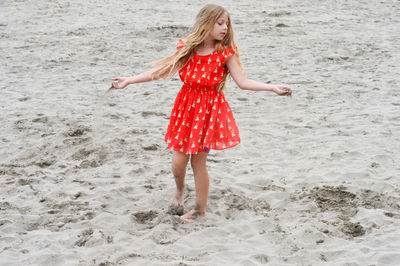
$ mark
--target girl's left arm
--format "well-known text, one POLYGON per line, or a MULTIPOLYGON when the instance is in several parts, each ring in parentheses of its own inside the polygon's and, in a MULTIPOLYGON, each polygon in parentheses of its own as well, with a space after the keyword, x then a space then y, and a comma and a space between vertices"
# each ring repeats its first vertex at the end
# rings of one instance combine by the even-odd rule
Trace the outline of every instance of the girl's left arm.
POLYGON ((226 66, 228 67, 230 74, 235 82, 239 88, 243 90, 262 91, 272 91, 279 95, 292 95, 292 89, 284 85, 276 85, 268 84, 249 79, 245 75, 244 71, 240 67, 238 61, 238 57, 236 54, 231 57, 226 59, 226 66))

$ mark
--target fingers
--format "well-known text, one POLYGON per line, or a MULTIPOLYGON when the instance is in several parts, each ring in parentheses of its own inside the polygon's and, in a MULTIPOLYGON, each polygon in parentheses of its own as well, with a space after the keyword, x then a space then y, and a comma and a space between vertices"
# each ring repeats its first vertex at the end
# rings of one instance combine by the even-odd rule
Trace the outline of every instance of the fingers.
POLYGON ((286 86, 280 86, 280 88, 282 92, 281 96, 282 95, 285 95, 290 96, 292 93, 292 89, 286 86))
POLYGON ((283 89, 283 91, 282 89, 280 95, 283 96, 291 96, 292 92, 291 90, 287 90, 283 89))
POLYGON ((113 78, 114 81, 111 83, 111 86, 116 89, 120 89, 119 84, 118 86, 119 78, 113 78))

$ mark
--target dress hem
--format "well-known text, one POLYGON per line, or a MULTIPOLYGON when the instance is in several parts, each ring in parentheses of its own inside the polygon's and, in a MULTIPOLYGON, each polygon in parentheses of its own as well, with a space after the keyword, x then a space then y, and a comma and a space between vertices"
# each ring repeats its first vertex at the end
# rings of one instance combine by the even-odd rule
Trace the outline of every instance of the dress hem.
MULTIPOLYGON (((213 150, 224 150, 235 147, 236 146, 240 144, 240 142, 237 143, 230 146, 226 146, 225 148, 213 148, 207 147, 210 151, 213 150)), ((180 151, 179 148, 175 148, 174 146, 168 147, 167 145, 167 149, 179 152, 185 154, 192 155, 200 153, 201 152, 191 153, 185 153, 180 151)))

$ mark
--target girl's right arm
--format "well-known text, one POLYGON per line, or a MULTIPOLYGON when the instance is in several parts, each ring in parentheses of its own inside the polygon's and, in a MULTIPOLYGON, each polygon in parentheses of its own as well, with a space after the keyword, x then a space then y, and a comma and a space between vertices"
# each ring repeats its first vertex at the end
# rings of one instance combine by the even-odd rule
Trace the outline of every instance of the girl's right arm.
POLYGON ((112 82, 112 86, 116 89, 123 89, 129 85, 131 84, 147 82, 154 80, 156 80, 160 78, 160 76, 156 75, 152 80, 151 75, 156 69, 152 69, 150 70, 142 73, 131 77, 119 77, 113 78, 114 82, 112 82))

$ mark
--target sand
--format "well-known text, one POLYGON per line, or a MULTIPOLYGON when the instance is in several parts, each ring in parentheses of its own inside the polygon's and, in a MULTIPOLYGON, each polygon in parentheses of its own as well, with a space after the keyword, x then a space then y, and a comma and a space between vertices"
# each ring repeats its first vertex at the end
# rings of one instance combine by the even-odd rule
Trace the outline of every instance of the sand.
MULTIPOLYGON (((362 265, 399 265, 400 261, 400 97, 400 31, 400 5, 398 1, 233 1, 219 1, 230 11, 242 61, 248 78, 266 82, 287 84, 294 89, 293 97, 279 97, 272 93, 241 91, 233 81, 229 83, 226 95, 238 124, 242 141, 239 146, 223 151, 211 151, 208 162, 211 185, 206 217, 194 224, 180 225, 176 216, 166 213, 175 188, 170 168, 171 151, 167 150, 164 138, 172 105, 181 84, 176 75, 172 80, 138 84, 122 91, 114 91, 103 97, 113 77, 140 73, 148 69, 142 64, 172 54, 178 39, 185 37, 198 11, 207 1, 74 1, 0 1, 0 71, 1 75, 0 188, 0 265, 362 265)), ((185 201, 186 211, 192 206, 195 194, 193 176, 189 165, 185 201)))

